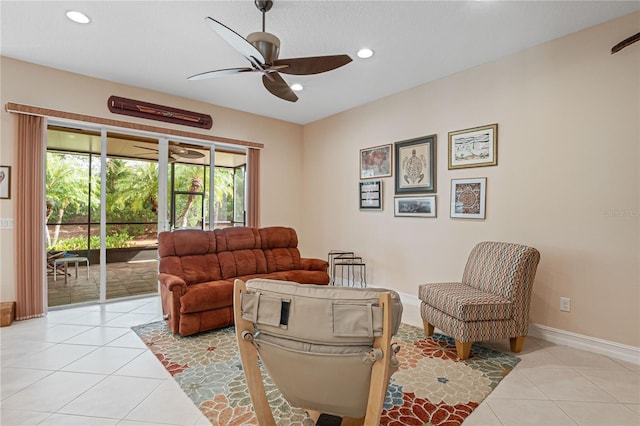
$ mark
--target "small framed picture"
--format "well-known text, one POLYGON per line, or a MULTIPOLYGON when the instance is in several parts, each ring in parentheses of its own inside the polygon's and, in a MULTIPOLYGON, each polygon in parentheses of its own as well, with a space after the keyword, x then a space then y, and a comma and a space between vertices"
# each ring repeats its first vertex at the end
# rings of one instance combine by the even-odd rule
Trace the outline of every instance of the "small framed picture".
POLYGON ((429 195, 427 196, 402 196, 394 197, 394 216, 399 217, 436 217, 436 195, 429 195))
POLYGON ((497 161, 498 123, 489 125, 451 132, 449 132, 448 167, 450 169, 490 166, 497 165, 497 161))
POLYGON ((392 175, 392 153, 391 144, 370 148, 360 150, 360 179, 365 179, 390 176, 392 175))
POLYGON ((432 135, 395 143, 395 194, 418 193, 436 193, 436 134, 432 135))
POLYGON ((472 178, 468 179, 451 179, 451 205, 450 216, 453 218, 461 218, 484 219, 485 215, 486 185, 486 178, 472 178))
POLYGON ((0 166, 0 199, 11 199, 11 166, 0 166))
POLYGON ((372 180, 370 181, 359 182, 359 206, 361 210, 382 210, 382 180, 372 180))

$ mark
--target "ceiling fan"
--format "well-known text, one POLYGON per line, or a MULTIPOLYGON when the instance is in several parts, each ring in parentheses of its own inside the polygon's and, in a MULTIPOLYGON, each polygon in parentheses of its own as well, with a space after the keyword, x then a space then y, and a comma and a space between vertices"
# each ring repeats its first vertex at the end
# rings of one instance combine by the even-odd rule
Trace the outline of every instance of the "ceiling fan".
POLYGON ((254 0, 255 5, 262 13, 262 32, 255 32, 248 35, 246 39, 220 22, 210 17, 205 18, 206 24, 223 39, 250 62, 251 67, 233 68, 210 71, 190 76, 187 80, 198 80, 247 72, 261 72, 264 86, 272 94, 282 99, 292 102, 296 102, 298 98, 279 73, 295 75, 308 75, 321 73, 335 69, 347 64, 353 60, 347 55, 336 55, 282 59, 278 59, 280 41, 275 35, 265 32, 265 15, 273 5, 273 0, 254 0))
MULTIPOLYGON (((181 158, 196 159, 204 157, 204 154, 198 151, 188 149, 178 145, 169 145, 168 148, 170 162, 174 161, 181 158)), ((146 149, 146 150, 155 151, 156 153, 160 152, 155 148, 151 148, 143 146, 136 145, 137 148, 146 149)))

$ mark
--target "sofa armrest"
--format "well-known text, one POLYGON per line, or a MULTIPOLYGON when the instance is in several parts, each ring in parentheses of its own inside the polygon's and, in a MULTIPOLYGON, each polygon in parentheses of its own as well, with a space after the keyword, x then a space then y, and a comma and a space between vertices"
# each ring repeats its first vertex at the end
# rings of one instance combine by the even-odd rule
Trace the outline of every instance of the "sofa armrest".
POLYGON ((168 290, 172 292, 177 292, 180 296, 186 293, 187 286, 185 281, 181 278, 177 276, 165 273, 160 273, 158 277, 159 283, 168 290))
POLYGON ((327 272, 329 264, 326 260, 314 258, 300 258, 300 266, 302 270, 316 271, 320 271, 327 272))

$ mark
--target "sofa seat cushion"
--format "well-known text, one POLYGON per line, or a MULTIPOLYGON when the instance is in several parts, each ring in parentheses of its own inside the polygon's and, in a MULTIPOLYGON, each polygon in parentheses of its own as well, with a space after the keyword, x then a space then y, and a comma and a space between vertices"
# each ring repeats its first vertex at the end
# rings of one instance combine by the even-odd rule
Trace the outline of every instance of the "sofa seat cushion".
POLYGON ((215 281, 189 285, 185 294, 180 299, 180 313, 192 313, 221 308, 232 305, 233 295, 233 281, 219 280, 215 281))
POLYGON ((465 321, 503 320, 512 318, 512 313, 513 309, 511 301, 500 296, 492 294, 482 290, 474 288, 461 283, 454 282, 450 283, 422 284, 419 288, 419 298, 425 303, 457 319, 465 321))

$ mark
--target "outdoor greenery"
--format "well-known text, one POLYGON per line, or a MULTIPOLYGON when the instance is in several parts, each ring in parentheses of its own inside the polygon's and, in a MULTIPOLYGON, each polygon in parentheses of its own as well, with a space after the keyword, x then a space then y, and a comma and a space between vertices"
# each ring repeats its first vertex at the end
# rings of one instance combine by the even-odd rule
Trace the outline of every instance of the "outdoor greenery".
MULTIPOLYGON (((49 250, 58 251, 71 251, 86 250, 88 246, 86 237, 72 237, 58 240, 56 244, 50 247, 49 250)), ((107 235, 106 240, 106 248, 123 248, 132 246, 132 237, 126 233, 117 233, 119 234, 107 235)), ((91 247, 98 248, 100 245, 100 237, 96 236, 91 236, 90 239, 91 247)))
MULTIPOLYGON (((47 249, 64 250, 77 250, 100 247, 99 237, 91 237, 87 246, 87 233, 89 224, 98 225, 100 216, 100 157, 95 155, 48 151, 46 173, 47 215, 47 249), (84 230, 61 238, 61 227, 69 228, 70 224, 84 225, 84 230)), ((158 216, 158 163, 153 161, 112 158, 107 158, 106 169, 106 216, 108 227, 107 248, 132 246, 134 239, 156 238, 158 216)), ((174 228, 200 227, 203 209, 206 217, 208 209, 209 166, 175 163, 170 165, 169 189, 172 181, 176 192, 175 206, 171 206, 170 193, 168 201, 169 211, 175 211, 174 228)), ((234 179, 234 169, 216 167, 214 177, 214 205, 217 221, 230 222, 238 219, 238 215, 234 216, 234 203, 245 202, 234 198, 234 185, 244 185, 244 168, 239 179, 234 179)))

